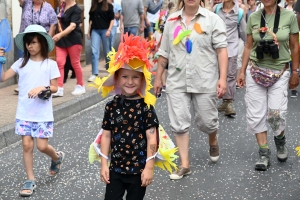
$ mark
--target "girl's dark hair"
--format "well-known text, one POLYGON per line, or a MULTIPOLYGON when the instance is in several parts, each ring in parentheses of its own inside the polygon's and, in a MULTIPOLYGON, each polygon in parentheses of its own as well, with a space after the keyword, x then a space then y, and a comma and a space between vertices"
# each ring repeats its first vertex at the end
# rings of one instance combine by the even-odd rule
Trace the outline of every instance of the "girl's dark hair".
MULTIPOLYGON (((92 4, 90 12, 92 12, 96 10, 98 6, 98 0, 92 0, 92 4)), ((102 0, 102 6, 101 10, 106 11, 108 10, 108 4, 107 0, 102 0)))
POLYGON ((45 37, 38 33, 28 33, 24 35, 23 40, 23 46, 24 50, 23 59, 24 57, 22 64, 20 68, 24 67, 28 62, 28 61, 30 58, 30 54, 26 47, 26 43, 28 45, 32 42, 35 37, 37 37, 38 42, 40 43, 41 49, 41 56, 45 59, 49 58, 48 57, 48 45, 47 41, 45 37))

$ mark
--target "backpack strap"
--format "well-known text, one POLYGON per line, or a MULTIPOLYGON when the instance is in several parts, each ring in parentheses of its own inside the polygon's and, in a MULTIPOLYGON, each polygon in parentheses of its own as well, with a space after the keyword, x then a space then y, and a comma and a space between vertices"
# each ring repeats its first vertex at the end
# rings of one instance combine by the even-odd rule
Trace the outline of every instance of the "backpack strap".
MULTIPOLYGON (((238 23, 237 27, 238 25, 239 39, 240 37, 240 33, 239 29, 240 23, 242 19, 244 14, 244 10, 241 8, 239 8, 238 13, 238 23)), ((215 10, 215 14, 219 14, 218 13, 220 9, 223 5, 223 3, 219 3, 219 5, 218 3, 215 10)))
POLYGON ((220 3, 218 4, 217 5, 217 6, 215 10, 215 14, 218 14, 219 11, 223 4, 224 3, 220 3))
POLYGON ((242 19, 244 14, 244 10, 241 8, 239 8, 238 13, 238 24, 239 26, 242 19))

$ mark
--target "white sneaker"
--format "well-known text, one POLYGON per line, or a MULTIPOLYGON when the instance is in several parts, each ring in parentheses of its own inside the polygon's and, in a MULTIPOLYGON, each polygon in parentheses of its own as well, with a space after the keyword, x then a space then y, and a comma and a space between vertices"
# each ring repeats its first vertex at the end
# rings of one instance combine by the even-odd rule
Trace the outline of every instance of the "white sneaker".
POLYGON ((95 75, 91 75, 88 80, 88 82, 93 82, 97 76, 95 75))
POLYGON ((72 93, 72 95, 80 95, 86 93, 85 87, 80 85, 76 85, 75 88, 75 89, 72 93))
POLYGON ((14 92, 18 94, 19 93, 19 89, 17 87, 16 89, 15 87, 14 92))
POLYGON ((52 94, 53 97, 63 97, 64 92, 64 88, 60 87, 59 86, 57 92, 52 94))

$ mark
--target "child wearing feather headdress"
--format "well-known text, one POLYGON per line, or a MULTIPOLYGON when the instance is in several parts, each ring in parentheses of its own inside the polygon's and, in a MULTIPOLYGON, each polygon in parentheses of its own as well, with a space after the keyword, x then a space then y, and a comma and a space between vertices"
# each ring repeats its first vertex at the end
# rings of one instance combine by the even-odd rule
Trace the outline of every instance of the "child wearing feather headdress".
POLYGON ((138 36, 129 35, 124 35, 124 41, 120 43, 117 53, 113 50, 109 54, 110 59, 108 72, 109 76, 101 79, 97 78, 92 86, 96 87, 103 97, 107 96, 111 92, 115 93, 114 99, 106 104, 102 127, 102 134, 100 140, 101 169, 100 176, 102 181, 107 184, 105 198, 106 200, 122 198, 126 189, 127 195, 126 199, 142 200, 146 191, 146 187, 152 183, 153 179, 153 171, 158 148, 158 132, 159 122, 154 107, 157 98, 148 91, 152 88, 151 81, 151 72, 148 71, 152 67, 148 59, 149 51, 149 42, 138 36), (110 155, 110 165, 107 163, 110 155))

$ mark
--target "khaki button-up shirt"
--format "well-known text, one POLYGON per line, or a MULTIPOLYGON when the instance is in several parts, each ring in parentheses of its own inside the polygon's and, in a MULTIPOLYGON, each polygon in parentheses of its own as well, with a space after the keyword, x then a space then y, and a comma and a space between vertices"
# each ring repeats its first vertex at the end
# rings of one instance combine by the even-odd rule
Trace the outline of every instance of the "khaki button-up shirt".
POLYGON ((220 17, 206 9, 199 6, 198 11, 187 28, 184 20, 183 9, 170 15, 165 25, 163 36, 160 47, 157 54, 168 59, 169 65, 167 72, 167 82, 166 93, 179 93, 183 92, 194 93, 211 93, 216 92, 216 86, 219 78, 218 61, 216 50, 218 48, 224 48, 227 46, 226 37, 226 27, 223 21, 220 17), (192 30, 196 20, 203 31, 202 35, 193 30, 189 38, 190 38, 193 44, 191 53, 187 53, 185 45, 186 38, 182 39, 179 44, 173 45, 174 38, 173 33, 177 26, 180 26, 180 22, 182 22, 183 30, 192 30), (181 17, 177 20, 171 20, 177 17, 181 17))

